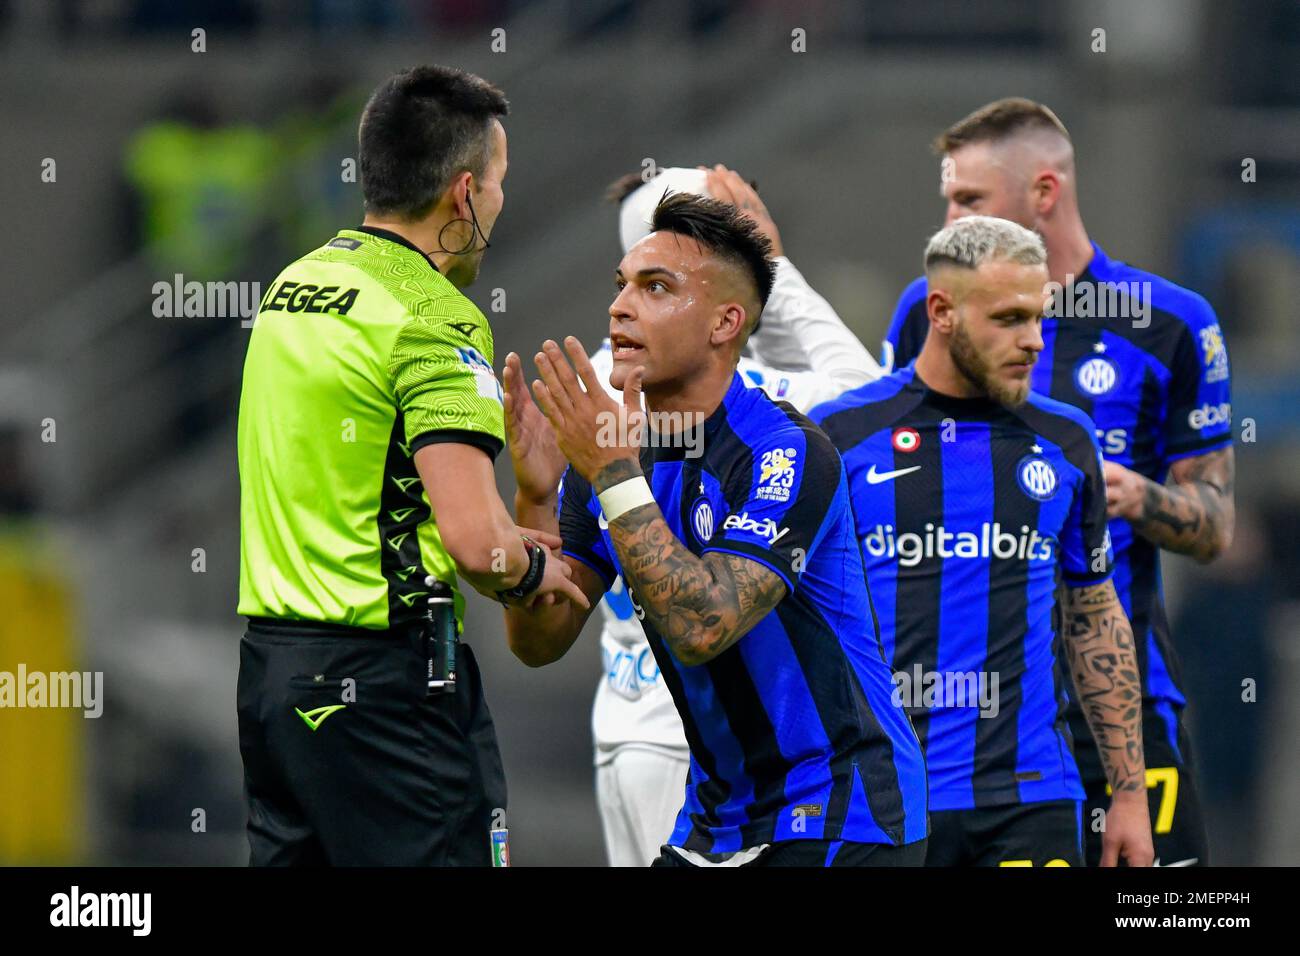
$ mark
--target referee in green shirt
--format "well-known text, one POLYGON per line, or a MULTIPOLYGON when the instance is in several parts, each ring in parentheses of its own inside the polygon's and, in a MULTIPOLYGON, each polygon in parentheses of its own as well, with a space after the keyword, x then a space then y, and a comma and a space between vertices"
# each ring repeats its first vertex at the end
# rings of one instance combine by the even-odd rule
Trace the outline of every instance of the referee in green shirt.
POLYGON ((376 89, 361 118, 358 155, 366 219, 285 268, 263 296, 246 357, 239 414, 238 451, 241 491, 240 613, 250 618, 241 646, 238 706, 252 864, 486 865, 493 860, 490 830, 503 825, 507 788, 477 666, 467 645, 457 648, 455 693, 428 693, 429 597, 440 581, 451 592, 458 633, 465 609, 457 578, 507 603, 586 599, 569 579, 566 562, 546 559, 554 542, 516 527, 495 489, 493 462, 504 443, 502 395, 495 374, 492 332, 481 312, 458 290, 474 280, 504 198, 507 102, 502 92, 477 76, 442 67, 422 67, 396 74, 376 89))

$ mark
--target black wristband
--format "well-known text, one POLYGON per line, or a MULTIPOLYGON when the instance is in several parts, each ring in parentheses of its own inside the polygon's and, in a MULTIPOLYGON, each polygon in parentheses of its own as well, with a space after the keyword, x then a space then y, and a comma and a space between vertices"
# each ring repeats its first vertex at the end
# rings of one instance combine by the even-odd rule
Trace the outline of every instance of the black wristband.
POLYGON ((518 583, 512 588, 496 592, 504 605, 511 600, 519 600, 536 590, 542 582, 547 558, 547 549, 524 536, 523 541, 530 560, 528 569, 518 583))

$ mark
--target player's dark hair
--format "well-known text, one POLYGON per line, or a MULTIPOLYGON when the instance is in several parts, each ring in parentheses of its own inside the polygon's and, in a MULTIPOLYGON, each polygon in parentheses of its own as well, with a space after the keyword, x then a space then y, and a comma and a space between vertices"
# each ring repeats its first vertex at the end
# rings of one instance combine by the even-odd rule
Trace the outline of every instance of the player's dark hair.
POLYGON ((482 177, 492 153, 492 119, 508 115, 509 104, 501 90, 474 74, 443 66, 420 66, 394 74, 377 88, 364 108, 358 133, 360 181, 366 213, 408 221, 426 217, 456 176, 465 171, 482 177))
POLYGON ((761 309, 767 302, 775 279, 775 265, 771 258, 772 246, 770 241, 758 228, 753 219, 740 213, 734 205, 689 193, 676 193, 663 196, 654 210, 651 223, 651 232, 666 231, 693 239, 703 247, 742 268, 753 281, 761 309))
POLYGON ((934 140, 932 147, 936 154, 945 155, 960 147, 977 142, 998 142, 1024 130, 1037 129, 1051 129, 1070 140, 1070 134, 1056 114, 1043 104, 1022 97, 1010 97, 986 104, 952 125, 934 140))
POLYGON ((606 202, 619 204, 646 182, 642 172, 631 172, 620 177, 607 186, 604 196, 606 202))

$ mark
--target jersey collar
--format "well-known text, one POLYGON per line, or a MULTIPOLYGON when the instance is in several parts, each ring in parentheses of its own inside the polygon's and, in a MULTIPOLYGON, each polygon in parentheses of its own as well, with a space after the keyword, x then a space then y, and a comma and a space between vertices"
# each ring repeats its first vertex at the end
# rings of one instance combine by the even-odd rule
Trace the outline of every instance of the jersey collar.
POLYGON ((416 253, 433 268, 435 272, 440 272, 430 257, 406 238, 390 230, 372 226, 359 225, 354 227, 352 231, 360 232, 378 238, 396 243, 416 253))
POLYGON ((1075 282, 1090 281, 1096 283, 1101 277, 1111 273, 1111 260, 1095 241, 1089 241, 1093 251, 1093 256, 1081 275, 1077 278, 1075 282))
POLYGON ((955 418, 983 417, 999 410, 1004 406, 987 396, 960 397, 947 395, 934 390, 916 373, 914 365, 908 365, 912 372, 912 378, 906 387, 921 393, 926 404, 955 418))
MULTIPOLYGON (((728 411, 737 400, 746 396, 749 390, 738 372, 733 372, 732 380, 721 402, 704 420, 702 424, 703 431, 702 442, 706 449, 728 416, 728 411)), ((684 460, 687 442, 672 441, 665 444, 651 443, 642 449, 641 460, 643 469, 648 469, 653 463, 684 460)), ((699 447, 693 440, 690 447, 699 447)))
MULTIPOLYGON (((736 406, 737 402, 751 398, 749 389, 738 371, 734 371, 730 385, 722 400, 715 410, 704 420, 705 441, 711 440, 727 420, 730 409, 736 406)), ((754 392, 762 392, 757 387, 754 392)))
POLYGON ((727 417, 728 409, 732 407, 737 400, 747 395, 749 390, 739 372, 733 371, 732 380, 720 404, 706 419, 704 424, 706 435, 712 434, 727 417))

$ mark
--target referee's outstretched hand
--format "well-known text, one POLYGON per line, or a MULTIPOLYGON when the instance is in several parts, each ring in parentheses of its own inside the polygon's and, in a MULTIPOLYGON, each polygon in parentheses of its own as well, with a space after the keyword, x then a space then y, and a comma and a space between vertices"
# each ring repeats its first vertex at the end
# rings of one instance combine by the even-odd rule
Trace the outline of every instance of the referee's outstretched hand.
MULTIPOLYGON (((548 561, 562 561, 562 539, 558 534, 517 525, 517 530, 521 536, 528 537, 536 543, 543 545, 548 550, 548 561)), ((535 592, 524 600, 524 606, 530 610, 541 607, 551 606, 563 599, 555 592, 540 594, 535 592)))
MULTIPOLYGON (((548 555, 541 584, 518 602, 511 602, 510 606, 531 610, 552 605, 566 599, 584 610, 589 610, 591 605, 586 595, 572 579, 572 568, 549 543, 555 536, 542 535, 540 541, 547 549, 548 555)), ((532 538, 537 532, 520 528, 521 532, 526 532, 532 538)))

